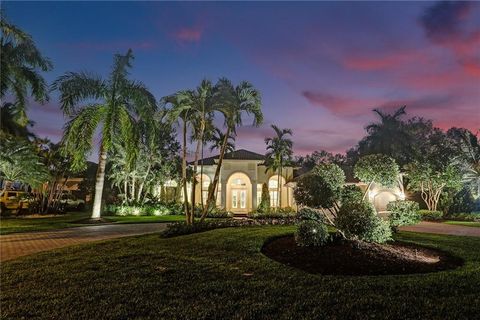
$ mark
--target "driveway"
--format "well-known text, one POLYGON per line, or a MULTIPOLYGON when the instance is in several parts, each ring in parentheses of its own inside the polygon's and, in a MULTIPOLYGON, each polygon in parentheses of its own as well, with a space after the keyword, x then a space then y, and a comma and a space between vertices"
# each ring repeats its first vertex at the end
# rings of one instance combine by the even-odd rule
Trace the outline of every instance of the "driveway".
POLYGON ((401 227, 400 230, 407 231, 426 233, 443 234, 450 235, 465 236, 469 236, 480 237, 480 228, 475 227, 471 227, 456 225, 451 225, 442 223, 428 222, 420 222, 419 224, 411 226, 401 227))
POLYGON ((158 232, 163 231, 166 227, 167 223, 144 223, 140 224, 110 224, 80 227, 70 228, 58 230, 23 233, 19 233, 0 236, 0 262, 14 259, 23 256, 43 251, 79 244, 96 241, 158 232))

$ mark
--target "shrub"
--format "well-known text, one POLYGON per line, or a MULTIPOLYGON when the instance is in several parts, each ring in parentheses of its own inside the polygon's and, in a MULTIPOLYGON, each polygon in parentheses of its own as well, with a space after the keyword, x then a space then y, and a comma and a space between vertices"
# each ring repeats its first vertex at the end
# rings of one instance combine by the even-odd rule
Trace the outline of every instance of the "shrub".
POLYGON ((463 221, 467 221, 480 222, 480 213, 478 212, 473 212, 471 213, 457 213, 449 215, 448 214, 448 219, 455 220, 463 221))
POLYGON ((399 174, 399 168, 394 159, 388 156, 381 154, 374 154, 361 157, 357 162, 354 167, 354 173, 355 177, 359 179, 363 182, 368 183, 375 182, 388 187, 393 186, 397 183, 397 179, 399 174))
POLYGON ((167 204, 157 203, 152 204, 132 205, 107 205, 104 211, 109 214, 112 214, 122 216, 140 216, 144 215, 149 216, 161 216, 173 214, 182 214, 181 205, 174 203, 167 204))
POLYGON ((330 235, 327 228, 323 223, 311 220, 301 221, 295 233, 295 240, 298 246, 321 246, 327 243, 330 239, 330 235))
POLYGON ((310 220, 319 222, 323 222, 324 220, 323 214, 316 210, 308 207, 305 207, 298 211, 298 219, 304 221, 310 220))
POLYGON ((359 186, 353 185, 348 185, 343 188, 341 195, 341 202, 344 203, 359 202, 363 201, 363 193, 359 186))
POLYGON ((361 240, 371 242, 383 243, 391 239, 391 233, 390 224, 386 221, 377 216, 375 210, 371 204, 366 202, 348 202, 343 204, 335 221, 335 223, 338 229, 343 232, 348 239, 361 240))
POLYGON ((418 223, 421 219, 419 212, 418 214, 419 207, 418 203, 413 201, 402 200, 390 202, 387 206, 387 210, 390 211, 389 217, 390 225, 395 232, 399 226, 410 225, 418 223))
POLYGON ((268 188, 267 183, 263 183, 262 186, 262 191, 260 204, 258 205, 257 210, 259 212, 263 212, 263 213, 271 211, 270 210, 270 197, 268 188))
POLYGON ((443 212, 441 211, 420 210, 419 210, 418 212, 420 215, 422 220, 431 221, 435 221, 442 220, 443 218, 443 212))
MULTIPOLYGON (((207 218, 229 218, 233 217, 233 214, 224 210, 220 209, 215 207, 216 208, 212 208, 206 215, 207 218)), ((196 206, 195 209, 195 217, 200 218, 202 215, 202 210, 201 206, 196 206)))
POLYGON ((276 218, 274 219, 292 218, 296 218, 297 214, 294 212, 265 212, 267 213, 259 212, 250 212, 252 213, 248 213, 248 217, 254 219, 271 219, 276 218))

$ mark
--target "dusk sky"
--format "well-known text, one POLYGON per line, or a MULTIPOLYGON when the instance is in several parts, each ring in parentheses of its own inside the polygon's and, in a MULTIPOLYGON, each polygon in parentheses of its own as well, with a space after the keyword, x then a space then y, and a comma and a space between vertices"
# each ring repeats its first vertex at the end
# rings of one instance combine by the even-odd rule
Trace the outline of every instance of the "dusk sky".
MULTIPOLYGON (((44 75, 49 82, 67 71, 89 70, 104 76, 109 72, 114 52, 124 53, 132 47, 135 57, 131 78, 143 81, 158 98, 182 89, 193 88, 205 77, 215 81, 223 75, 236 83, 244 79, 251 82, 262 92, 265 123, 260 128, 242 127, 237 138, 237 149, 244 148, 261 153, 265 152, 264 137, 272 135, 271 124, 293 129, 294 153, 303 154, 322 149, 341 153, 356 144, 364 134, 364 126, 374 120, 373 108, 393 109, 407 104, 407 113, 433 119, 436 126, 446 129, 452 126, 465 127, 476 132, 480 126, 480 2, 305 2, 301 3, 279 2, 236 3, 80 2, 3 2, 2 7, 9 20, 31 34, 40 50, 54 62, 54 70, 44 75)), ((29 115, 36 123, 34 131, 55 141, 61 138, 64 119, 59 109, 57 97, 54 93, 47 105, 30 104, 29 115)))

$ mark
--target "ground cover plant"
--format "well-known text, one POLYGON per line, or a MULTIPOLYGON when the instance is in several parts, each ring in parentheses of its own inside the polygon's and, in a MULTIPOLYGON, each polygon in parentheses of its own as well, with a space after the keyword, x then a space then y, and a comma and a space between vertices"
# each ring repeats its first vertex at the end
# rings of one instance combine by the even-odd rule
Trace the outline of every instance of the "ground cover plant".
POLYGON ((321 318, 364 319, 366 314, 373 318, 392 319, 474 319, 480 311, 478 300, 478 288, 480 284, 480 251, 471 249, 480 247, 480 238, 437 235, 400 232, 394 236, 396 240, 443 250, 465 260, 464 265, 456 269, 432 273, 395 276, 375 276, 363 277, 327 276, 310 274, 274 261, 263 255, 260 250, 268 239, 293 234, 294 226, 261 227, 220 229, 186 236, 162 239, 157 234, 122 239, 62 249, 3 263, 0 283, 2 308, 0 317, 5 319, 20 318, 38 319, 48 317, 58 319, 117 319, 122 318, 165 319, 230 319, 234 318, 317 319, 321 318))

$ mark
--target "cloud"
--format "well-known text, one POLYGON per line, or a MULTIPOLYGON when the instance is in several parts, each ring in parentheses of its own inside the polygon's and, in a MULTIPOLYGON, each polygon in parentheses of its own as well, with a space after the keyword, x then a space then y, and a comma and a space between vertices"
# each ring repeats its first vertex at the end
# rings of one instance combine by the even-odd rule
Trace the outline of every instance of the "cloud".
POLYGON ((366 108, 374 108, 376 105, 376 99, 354 98, 356 97, 343 96, 322 92, 307 91, 302 91, 302 95, 310 102, 310 104, 324 108, 337 115, 349 115, 364 114, 366 108))
POLYGON ((380 54, 359 55, 357 54, 345 57, 341 62, 344 67, 350 70, 364 71, 387 70, 396 69, 412 63, 425 62, 429 60, 424 54, 416 50, 406 50, 402 51, 378 55, 380 54))
POLYGON ((178 43, 183 44, 192 43, 196 43, 200 42, 203 36, 204 30, 205 29, 201 26, 195 26, 191 27, 182 27, 176 30, 172 33, 172 36, 178 43))
POLYGON ((435 42, 442 42, 447 41, 453 37, 456 37, 462 34, 462 22, 467 18, 473 7, 472 2, 454 1, 441 1, 426 9, 420 19, 420 22, 424 29, 428 38, 435 42))

